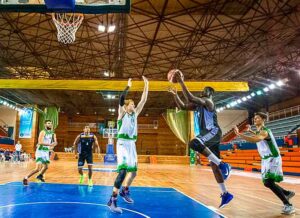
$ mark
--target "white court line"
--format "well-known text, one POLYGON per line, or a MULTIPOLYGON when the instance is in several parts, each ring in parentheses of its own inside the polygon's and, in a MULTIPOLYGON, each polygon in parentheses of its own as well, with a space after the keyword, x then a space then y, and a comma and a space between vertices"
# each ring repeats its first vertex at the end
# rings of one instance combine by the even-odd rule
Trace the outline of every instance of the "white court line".
MULTIPOLYGON (((108 206, 104 204, 100 204, 84 202, 32 202, 30 203, 11 204, 9 205, 0 206, 0 210, 2 208, 18 206, 30 205, 41 204, 75 204, 92 205, 101 206, 108 207, 108 206)), ((121 209, 131 212, 135 213, 142 216, 146 218, 150 218, 150 217, 144 214, 137 211, 132 210, 124 208, 121 207, 121 209)))
MULTIPOLYGON (((151 186, 133 186, 131 187, 138 188, 146 188, 163 189, 174 189, 172 190, 163 190, 165 191, 159 190, 150 190, 150 192, 176 192, 178 191, 173 188, 169 187, 151 186)), ((44 183, 30 182, 30 184, 41 184, 60 185, 67 185, 80 186, 82 185, 78 184, 79 183, 60 183, 46 182, 44 183)), ((0 184, 1 185, 7 185, 11 183, 21 183, 19 184, 12 184, 9 186, 19 186, 30 187, 30 185, 29 186, 25 186, 19 181, 13 181, 15 182, 10 182, 2 184, 0 184)), ((104 187, 110 187, 112 188, 114 186, 102 185, 95 185, 93 186, 104 187)), ((138 192, 143 191, 145 190, 136 190, 133 192, 138 192)), ((69 178, 76 178, 74 177, 66 177, 69 178)), ((83 188, 84 187, 86 186, 82 186, 83 188)), ((64 178, 66 178, 65 176, 64 178)))
MULTIPOLYGON (((271 201, 258 197, 252 195, 248 195, 243 193, 241 194, 244 195, 248 197, 250 197, 264 201, 269 203, 281 206, 282 206, 284 205, 271 201)), ((296 210, 300 210, 299 208, 295 208, 296 210)))
POLYGON ((212 206, 208 206, 199 201, 194 198, 190 196, 175 188, 174 188, 176 191, 182 194, 198 203, 210 210, 218 214, 219 215, 225 217, 223 218, 227 218, 227 217, 219 212, 218 212, 216 208, 212 206))

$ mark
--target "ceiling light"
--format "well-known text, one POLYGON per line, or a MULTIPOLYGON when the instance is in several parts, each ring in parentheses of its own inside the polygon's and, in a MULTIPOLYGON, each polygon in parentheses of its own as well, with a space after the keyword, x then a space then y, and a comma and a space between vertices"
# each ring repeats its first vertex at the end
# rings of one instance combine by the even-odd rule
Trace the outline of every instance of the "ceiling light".
POLYGON ((231 102, 230 104, 232 107, 238 104, 235 100, 234 102, 231 102))
POLYGON ((261 89, 260 91, 259 89, 256 93, 257 95, 261 95, 262 93, 261 89))
POLYGON ((101 23, 98 27, 98 31, 101 32, 105 32, 106 27, 102 24, 101 23))
POLYGON ((270 84, 269 87, 270 89, 274 89, 275 87, 275 85, 274 84, 270 84))
POLYGON ((280 87, 280 86, 284 85, 283 81, 280 80, 275 84, 280 87))
POLYGON ((268 86, 267 88, 266 86, 263 90, 264 92, 268 92, 269 90, 268 86))
POLYGON ((241 103, 242 102, 239 98, 237 101, 237 103, 241 103))
POLYGON ((116 26, 114 25, 109 25, 108 30, 107 32, 110 33, 115 31, 116 26))
POLYGON ((104 71, 104 76, 109 77, 109 72, 108 71, 104 71))
POLYGON ((248 94, 247 99, 251 99, 252 98, 250 94, 249 96, 248 94))
POLYGON ((256 95, 253 91, 251 94, 252 98, 253 97, 256 95))
POLYGON ((242 98, 243 101, 247 101, 247 98, 245 97, 242 98))

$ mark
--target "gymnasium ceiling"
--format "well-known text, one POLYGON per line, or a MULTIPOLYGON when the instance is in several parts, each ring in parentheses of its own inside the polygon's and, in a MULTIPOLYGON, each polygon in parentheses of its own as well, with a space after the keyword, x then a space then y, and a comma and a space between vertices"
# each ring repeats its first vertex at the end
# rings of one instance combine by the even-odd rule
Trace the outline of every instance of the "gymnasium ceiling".
MULTIPOLYGON (((181 69, 185 75, 185 80, 195 80, 248 81, 251 89, 268 85, 270 81, 286 78, 290 79, 288 89, 277 91, 269 95, 269 102, 273 103, 299 95, 300 45, 300 2, 296 0, 238 0, 234 1, 222 0, 132 0, 130 14, 99 15, 86 14, 83 22, 76 35, 76 42, 67 46, 57 42, 56 29, 51 18, 51 14, 0 12, 0 78, 41 79, 103 79, 126 80, 130 77, 137 80, 143 75, 152 80, 165 80, 168 70, 175 67, 181 69), (103 20, 105 25, 112 18, 116 26, 116 31, 112 33, 101 33, 96 29, 103 20), (110 78, 106 77, 104 72, 110 72, 110 78)), ((30 103, 42 106, 53 105, 60 107, 65 113, 73 114, 78 112, 82 114, 94 114, 109 115, 108 108, 117 106, 117 100, 104 100, 100 94, 90 91, 4 90, 0 90, 0 96, 7 97, 21 104, 30 103)), ((149 93, 149 99, 145 107, 144 114, 157 115, 175 106, 167 92, 149 93)), ((240 95, 239 93, 217 93, 215 100, 219 103, 226 101, 240 95)), ((264 100, 249 103, 253 106, 262 107, 264 100)), ((142 93, 132 93, 128 96, 138 100, 142 93)))

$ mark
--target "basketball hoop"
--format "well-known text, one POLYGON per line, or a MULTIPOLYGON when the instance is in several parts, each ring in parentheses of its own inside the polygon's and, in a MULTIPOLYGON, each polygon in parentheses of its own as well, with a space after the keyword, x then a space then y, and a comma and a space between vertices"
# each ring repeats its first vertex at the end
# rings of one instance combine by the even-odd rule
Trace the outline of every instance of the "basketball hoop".
POLYGON ((83 14, 75 13, 52 13, 52 18, 55 25, 57 29, 57 35, 58 41, 65 44, 69 44, 74 42, 75 40, 75 35, 77 30, 80 26, 82 22, 84 17, 83 14))

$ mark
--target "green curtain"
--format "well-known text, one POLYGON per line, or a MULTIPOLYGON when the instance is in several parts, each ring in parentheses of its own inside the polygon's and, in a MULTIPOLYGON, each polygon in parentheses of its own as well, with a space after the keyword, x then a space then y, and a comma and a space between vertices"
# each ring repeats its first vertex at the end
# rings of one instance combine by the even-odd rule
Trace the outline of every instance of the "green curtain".
POLYGON ((49 119, 50 120, 51 120, 53 124, 53 128, 54 130, 56 129, 58 125, 59 117, 58 118, 59 111, 57 107, 51 106, 53 107, 48 107, 44 109, 44 113, 39 113, 39 129, 40 131, 44 129, 44 121, 49 119))
POLYGON ((188 144, 189 140, 189 133, 190 131, 189 126, 188 111, 182 110, 178 111, 174 109, 168 109, 164 117, 168 125, 177 138, 180 139, 183 143, 188 144))

